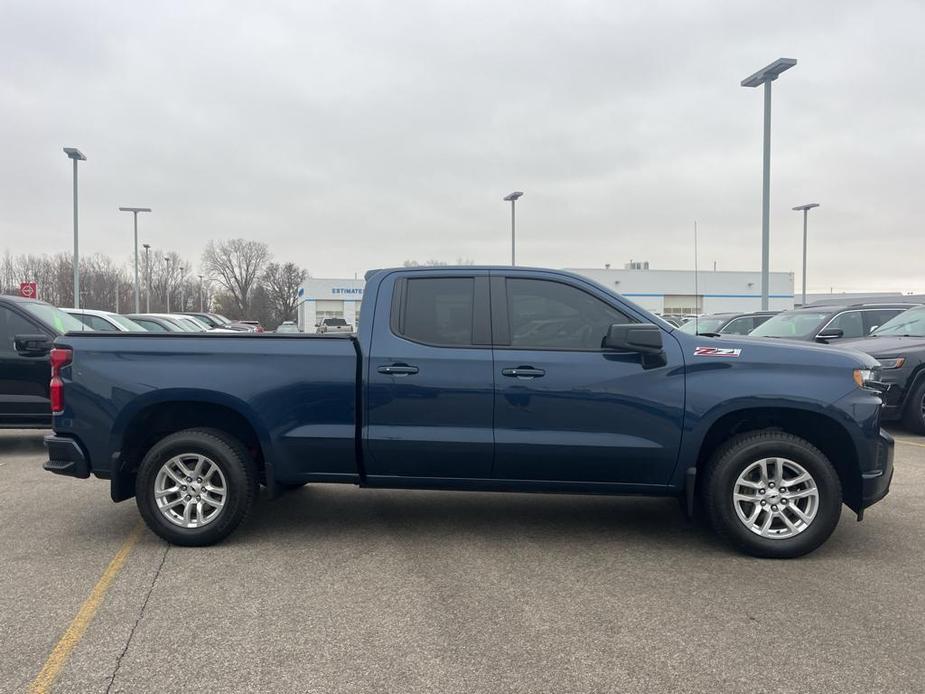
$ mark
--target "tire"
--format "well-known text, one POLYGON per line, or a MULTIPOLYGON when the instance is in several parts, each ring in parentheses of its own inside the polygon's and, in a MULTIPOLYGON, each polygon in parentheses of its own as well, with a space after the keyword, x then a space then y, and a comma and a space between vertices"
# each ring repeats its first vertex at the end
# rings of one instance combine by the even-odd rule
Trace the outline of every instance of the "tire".
POLYGON ((801 438, 778 431, 746 433, 735 437, 719 448, 708 465, 702 491, 704 507, 712 526, 719 536, 743 552, 757 557, 778 558, 793 558, 812 552, 827 540, 838 524, 843 497, 839 477, 831 463, 819 449, 801 438), (764 526, 769 517, 770 525, 764 526))
POLYGON ((913 390, 908 399, 903 414, 903 424, 914 433, 921 435, 925 435, 925 378, 923 378, 913 390))
POLYGON ((245 520, 254 505, 258 489, 256 465, 241 443, 223 431, 211 429, 189 429, 166 436, 152 447, 141 462, 136 479, 136 504, 147 526, 156 534, 172 544, 186 546, 208 546, 223 540, 245 520), (203 478, 183 477, 184 468, 194 475, 199 460, 203 460, 200 470, 203 478), (191 507, 188 523, 185 515, 181 518, 187 507, 191 507), (160 502, 154 497, 157 491, 162 491, 160 502))

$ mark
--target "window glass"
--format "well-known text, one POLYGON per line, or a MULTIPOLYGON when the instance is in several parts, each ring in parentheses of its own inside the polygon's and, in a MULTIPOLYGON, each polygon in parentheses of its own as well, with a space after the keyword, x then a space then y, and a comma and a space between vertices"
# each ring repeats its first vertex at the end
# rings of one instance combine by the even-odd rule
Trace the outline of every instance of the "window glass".
POLYGON ((154 332, 167 332, 166 328, 156 322, 140 318, 135 318, 134 321, 135 322, 147 331, 154 332))
POLYGON ((83 331, 85 328, 83 324, 73 316, 49 304, 37 301, 31 302, 23 302, 21 305, 23 309, 54 329, 61 333, 72 331, 83 331))
POLYGON ((528 279, 507 279, 508 308, 511 331, 511 346, 518 348, 596 350, 601 349, 603 340, 612 324, 623 324, 636 322, 614 308, 586 292, 559 282, 528 279))
POLYGON ((754 317, 740 317, 729 322, 721 331, 724 334, 746 335, 754 329, 755 325, 754 317))
POLYGON ((827 325, 823 329, 824 331, 839 330, 843 330, 843 337, 847 338, 860 337, 865 335, 862 313, 861 311, 848 311, 838 315, 827 325))
POLYGON ((117 314, 109 314, 109 319, 116 323, 126 330, 135 332, 145 330, 135 322, 124 316, 117 314))
POLYGON ((107 332, 116 330, 116 327, 101 317, 92 315, 88 315, 89 325, 94 331, 102 331, 107 332))
POLYGON ((864 326, 864 335, 869 334, 875 329, 891 320, 891 319, 904 311, 904 309, 895 308, 897 309, 884 309, 868 310, 863 312, 864 326))
POLYGON ((877 328, 874 334, 879 335, 901 335, 908 336, 925 337, 925 308, 919 308, 906 311, 894 317, 877 328))
POLYGON ((810 338, 814 337, 822 323, 831 314, 824 312, 816 312, 800 310, 783 312, 770 318, 753 330, 750 334, 756 336, 787 338, 810 338))
POLYGON ((726 322, 726 318, 705 317, 692 319, 678 328, 683 332, 690 334, 698 334, 715 332, 726 322))
POLYGON ((18 335, 30 335, 43 334, 45 331, 5 306, 0 306, 0 352, 11 352, 15 351, 14 344, 14 338, 18 335))
POLYGON ((407 280, 401 333, 410 339, 425 343, 441 345, 472 345, 473 327, 474 278, 417 278, 407 280))

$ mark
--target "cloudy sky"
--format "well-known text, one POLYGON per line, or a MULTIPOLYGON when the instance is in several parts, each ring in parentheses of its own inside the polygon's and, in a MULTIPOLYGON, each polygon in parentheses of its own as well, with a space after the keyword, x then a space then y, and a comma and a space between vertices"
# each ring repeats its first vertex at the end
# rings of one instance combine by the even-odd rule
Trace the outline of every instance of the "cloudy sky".
POLYGON ((131 252, 131 218, 117 206, 151 206, 155 211, 142 219, 142 241, 198 259, 208 239, 239 236, 267 241, 277 258, 297 261, 318 277, 344 277, 411 258, 504 263, 509 261, 509 207, 500 199, 511 190, 526 191, 518 206, 518 261, 529 265, 592 267, 643 259, 665 269, 692 267, 692 223, 699 222, 701 267, 760 268, 762 91, 738 86, 743 78, 781 55, 800 61, 774 85, 772 160, 771 269, 800 273, 801 219, 791 206, 818 200, 810 220, 810 290, 925 290, 925 4, 921 1, 646 1, 383 1, 57 2, 4 0, 0 8, 0 130, 5 158, 0 171, 0 249, 15 253, 64 251, 71 247, 71 169, 61 147, 78 146, 89 158, 80 166, 81 252, 104 252, 127 260, 131 252))

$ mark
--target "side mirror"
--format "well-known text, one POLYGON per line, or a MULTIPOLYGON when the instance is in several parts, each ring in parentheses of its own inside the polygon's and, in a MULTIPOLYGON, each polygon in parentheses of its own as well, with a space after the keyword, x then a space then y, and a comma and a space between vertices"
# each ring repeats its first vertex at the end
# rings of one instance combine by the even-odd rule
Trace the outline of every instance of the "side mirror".
POLYGON ((53 347, 53 342, 47 335, 41 334, 26 334, 14 336, 14 348, 16 352, 22 356, 35 357, 48 355, 53 347))
POLYGON ((818 341, 823 341, 842 338, 844 335, 844 331, 840 329, 827 329, 817 334, 816 339, 818 341))
POLYGON ((868 334, 873 334, 875 330, 879 327, 880 327, 879 325, 875 325, 871 327, 868 334))
POLYGON ((645 354, 657 354, 663 351, 662 335, 661 331, 656 325, 645 323, 635 323, 631 324, 615 324, 611 325, 603 342, 604 347, 622 351, 635 352, 645 354))

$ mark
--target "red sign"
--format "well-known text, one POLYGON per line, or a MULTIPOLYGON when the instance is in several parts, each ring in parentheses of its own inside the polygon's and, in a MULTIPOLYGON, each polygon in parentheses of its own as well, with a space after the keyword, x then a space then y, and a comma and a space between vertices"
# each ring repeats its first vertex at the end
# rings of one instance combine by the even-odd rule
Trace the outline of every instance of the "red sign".
POLYGON ((29 298, 37 298, 37 283, 33 281, 31 282, 20 282, 20 293, 22 297, 29 298))

